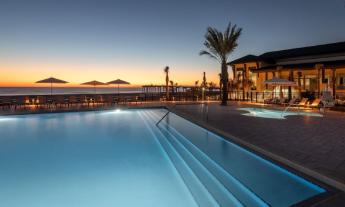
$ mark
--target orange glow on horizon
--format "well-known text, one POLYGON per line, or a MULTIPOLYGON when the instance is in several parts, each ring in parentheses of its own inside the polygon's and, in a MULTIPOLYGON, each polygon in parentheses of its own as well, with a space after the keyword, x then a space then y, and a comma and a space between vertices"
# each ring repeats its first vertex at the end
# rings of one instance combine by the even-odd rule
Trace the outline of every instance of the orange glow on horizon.
MULTIPOLYGON (((81 83, 93 80, 97 80, 103 82, 108 82, 119 78, 131 83, 131 85, 124 85, 120 87, 139 87, 143 85, 156 84, 165 84, 165 75, 163 71, 163 67, 157 65, 153 66, 123 65, 104 65, 100 66, 86 65, 73 65, 41 63, 42 64, 10 64, 0 63, 0 87, 47 87, 51 85, 47 84, 37 84, 36 81, 50 77, 53 77, 70 82, 66 84, 54 84, 54 87, 91 87, 80 85, 81 83)), ((171 81, 172 80, 179 85, 194 85, 195 81, 199 79, 199 85, 202 81, 202 70, 198 70, 194 68, 189 69, 185 69, 181 67, 171 67, 169 76, 171 81)), ((207 76, 207 82, 212 81, 218 85, 218 71, 214 70, 212 74, 208 71, 207 76)), ((110 85, 105 86, 97 86, 100 87, 114 87, 110 85)))

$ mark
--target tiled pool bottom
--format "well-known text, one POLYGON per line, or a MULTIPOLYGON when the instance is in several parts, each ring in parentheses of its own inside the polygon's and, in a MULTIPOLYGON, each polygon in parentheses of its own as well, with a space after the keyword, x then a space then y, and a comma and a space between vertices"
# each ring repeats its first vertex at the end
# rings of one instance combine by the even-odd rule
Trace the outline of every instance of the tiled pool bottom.
POLYGON ((154 125, 166 110, 129 110, 117 111, 51 114, 16 116, 0 118, 0 184, 0 206, 36 206, 154 206, 287 206, 320 194, 325 190, 221 138, 171 113, 158 126, 154 125))
POLYGON ((284 119, 288 116, 306 116, 323 117, 323 115, 319 113, 307 112, 302 111, 298 112, 294 112, 281 110, 274 110, 258 108, 253 108, 247 107, 245 108, 238 108, 238 110, 245 111, 247 112, 242 115, 248 116, 264 118, 277 119, 284 119))

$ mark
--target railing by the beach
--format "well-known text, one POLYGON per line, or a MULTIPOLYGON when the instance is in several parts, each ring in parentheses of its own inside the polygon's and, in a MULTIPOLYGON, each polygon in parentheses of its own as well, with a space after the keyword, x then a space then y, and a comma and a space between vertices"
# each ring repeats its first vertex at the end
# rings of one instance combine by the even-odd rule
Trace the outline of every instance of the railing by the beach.
POLYGON ((0 109, 10 109, 33 108, 37 108, 58 107, 63 108, 76 106, 81 107, 91 107, 107 105, 108 106, 119 104, 136 104, 146 102, 175 101, 190 101, 213 100, 219 100, 219 92, 212 91, 202 92, 204 93, 178 92, 174 91, 169 94, 169 99, 166 98, 166 93, 164 92, 156 93, 158 92, 132 93, 106 94, 58 94, 48 95, 50 94, 42 95, 4 95, 0 96, 0 109))
MULTIPOLYGON (((243 91, 237 90, 239 91, 230 91, 228 95, 228 99, 231 101, 242 101, 258 103, 263 103, 267 100, 274 99, 280 99, 281 97, 287 100, 289 100, 289 94, 285 92, 281 94, 280 92, 264 91, 266 92, 252 91, 243 91)), ((292 92, 291 94, 291 98, 301 98, 299 97, 311 99, 320 98, 322 94, 323 93, 313 92, 292 92)), ((336 92, 335 97, 336 103, 344 103, 345 106, 345 92, 336 92)))

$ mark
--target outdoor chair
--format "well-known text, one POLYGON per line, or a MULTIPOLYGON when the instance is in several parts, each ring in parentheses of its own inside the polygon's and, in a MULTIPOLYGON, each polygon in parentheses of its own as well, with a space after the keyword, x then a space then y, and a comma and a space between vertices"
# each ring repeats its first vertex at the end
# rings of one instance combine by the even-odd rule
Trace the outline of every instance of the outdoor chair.
POLYGON ((277 99, 277 102, 275 102, 279 105, 283 105, 284 107, 287 103, 285 98, 281 98, 277 99))
POLYGON ((90 107, 91 103, 93 107, 95 103, 95 99, 94 96, 85 96, 85 100, 84 98, 85 104, 86 102, 88 107, 90 107))
POLYGON ((51 96, 46 96, 46 100, 48 107, 49 108, 56 104, 56 99, 55 101, 56 98, 54 96, 50 95, 51 96))
POLYGON ((88 107, 89 105, 88 97, 85 95, 81 95, 79 99, 80 100, 80 104, 83 106, 86 104, 88 107))
POLYGON ((56 101, 56 105, 58 105, 61 109, 61 107, 65 107, 68 106, 69 102, 68 103, 68 98, 67 98, 64 96, 57 96, 56 101))
POLYGON ((321 99, 318 98, 314 100, 311 104, 307 105, 308 107, 313 108, 319 108, 321 103, 321 99))
POLYGON ((296 102, 296 98, 292 98, 291 100, 287 102, 283 102, 282 105, 285 106, 294 106, 295 102, 296 102))
POLYGON ((68 108, 69 106, 78 105, 80 103, 80 99, 79 101, 78 98, 75 96, 69 96, 68 103, 68 108))
POLYGON ((47 107, 47 98, 44 96, 38 96, 37 95, 35 104, 37 108, 43 108, 47 107))
POLYGON ((98 104, 102 105, 106 102, 104 102, 104 98, 103 95, 97 95, 95 98, 95 103, 98 104))
POLYGON ((340 97, 336 99, 336 105, 345 106, 345 97, 340 97))
POLYGON ((308 98, 302 98, 302 100, 295 104, 292 105, 299 108, 302 107, 306 107, 308 102, 308 98))
POLYGON ((326 91, 322 93, 321 101, 324 107, 330 108, 335 106, 335 100, 334 100, 332 95, 331 92, 327 91, 326 91))
POLYGON ((26 106, 26 101, 25 97, 20 96, 22 97, 17 97, 14 99, 12 99, 13 103, 15 109, 19 109, 17 108, 21 109, 24 108, 25 110, 26 106))
POLYGON ((3 99, 3 103, 6 108, 11 109, 12 104, 11 99, 10 97, 6 97, 3 99))
POLYGON ((112 95, 108 95, 107 97, 106 95, 106 103, 110 105, 113 105, 118 103, 118 98, 117 97, 112 95))
POLYGON ((0 109, 4 108, 3 107, 3 100, 4 99, 0 98, 0 109))
POLYGON ((141 94, 140 94, 137 99, 139 102, 144 102, 145 100, 145 95, 141 94))

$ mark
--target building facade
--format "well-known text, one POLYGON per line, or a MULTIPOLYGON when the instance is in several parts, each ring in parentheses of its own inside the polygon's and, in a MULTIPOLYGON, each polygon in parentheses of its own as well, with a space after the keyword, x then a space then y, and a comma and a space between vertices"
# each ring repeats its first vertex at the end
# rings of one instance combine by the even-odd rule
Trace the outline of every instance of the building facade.
POLYGON ((252 55, 245 56, 228 63, 232 68, 234 73, 234 80, 238 90, 244 93, 253 92, 263 92, 274 91, 275 88, 264 83, 265 81, 276 77, 294 81, 299 86, 284 88, 284 94, 290 98, 293 96, 304 96, 311 93, 315 96, 320 96, 324 90, 331 91, 334 98, 341 99, 345 99, 345 42, 335 43, 283 50, 278 51, 268 52, 258 56, 252 55))

